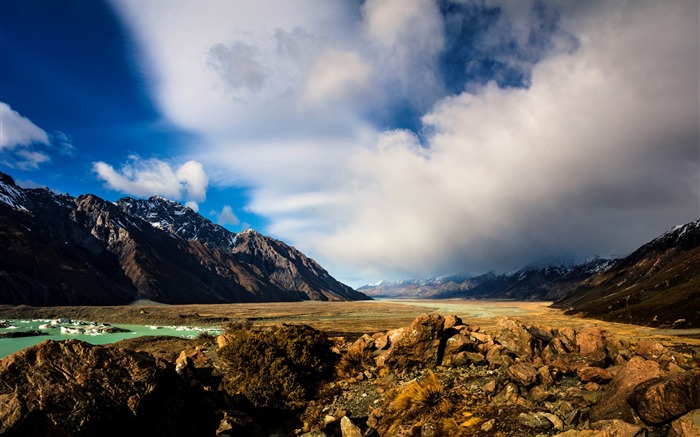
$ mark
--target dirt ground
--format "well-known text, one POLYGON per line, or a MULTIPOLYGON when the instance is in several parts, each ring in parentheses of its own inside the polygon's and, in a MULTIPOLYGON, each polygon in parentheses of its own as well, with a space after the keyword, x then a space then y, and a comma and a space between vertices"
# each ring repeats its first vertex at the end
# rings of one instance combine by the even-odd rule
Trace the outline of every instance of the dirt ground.
POLYGON ((590 325, 603 327, 617 336, 635 343, 642 338, 654 339, 668 346, 700 347, 700 330, 668 330, 608 322, 565 315, 559 310, 550 308, 548 302, 533 302, 466 300, 378 300, 358 302, 296 302, 247 304, 195 305, 166 305, 141 302, 137 305, 106 307, 56 307, 0 306, 0 319, 67 318, 117 324, 219 326, 227 322, 248 320, 261 325, 285 323, 302 323, 327 332, 331 335, 341 335, 351 338, 362 334, 383 331, 408 325, 417 316, 423 313, 455 314, 471 325, 478 325, 487 332, 494 327, 499 316, 512 316, 528 324, 540 324, 554 327, 565 326, 580 327, 590 325))

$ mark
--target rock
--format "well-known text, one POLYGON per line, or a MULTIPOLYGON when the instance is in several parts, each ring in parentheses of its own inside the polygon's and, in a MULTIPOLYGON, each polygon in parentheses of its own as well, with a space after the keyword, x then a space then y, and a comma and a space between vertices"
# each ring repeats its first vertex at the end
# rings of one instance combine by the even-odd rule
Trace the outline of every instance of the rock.
POLYGON ((494 345, 488 349, 485 357, 489 364, 490 368, 506 367, 514 363, 514 360, 508 356, 508 349, 501 345, 494 345))
POLYGON ((696 409, 677 419, 672 422, 668 437, 696 437, 700 436, 700 409, 696 409))
POLYGON ((482 431, 487 432, 492 430, 495 425, 495 419, 492 419, 482 424, 481 429, 482 431))
POLYGON ((544 388, 548 388, 554 385, 554 380, 547 366, 543 366, 538 369, 539 378, 541 383, 541 384, 544 388))
POLYGON ((495 392, 497 385, 495 380, 492 380, 483 385, 482 390, 485 394, 490 394, 495 392))
POLYGON ((376 350, 383 350, 388 348, 389 346, 389 338, 387 334, 385 333, 377 333, 373 335, 374 343, 376 350))
POLYGON ((550 369, 555 369, 563 374, 571 376, 576 376, 578 370, 587 367, 602 367, 605 365, 607 357, 605 353, 601 351, 586 354, 570 353, 558 355, 556 359, 549 364, 550 369))
POLYGON ((375 348, 375 343, 374 338, 366 334, 364 334, 354 342, 348 347, 348 352, 361 352, 366 350, 371 351, 375 348))
POLYGON ((528 387, 537 383, 538 371, 532 364, 526 363, 518 363, 507 368, 506 373, 507 377, 521 386, 528 387))
POLYGON ((527 328, 528 332, 536 339, 540 341, 545 345, 546 345, 554 339, 554 335, 553 335, 551 327, 542 327, 532 326, 527 328))
POLYGON ((223 416, 220 422, 219 427, 216 431, 215 435, 218 437, 234 437, 242 435, 253 437, 263 437, 265 435, 250 416, 240 411, 230 410, 220 412, 223 416))
POLYGON ((451 356, 446 356, 444 357, 442 365, 447 366, 457 367, 462 366, 469 364, 480 365, 484 365, 488 364, 484 356, 480 354, 475 352, 470 352, 464 351, 451 356))
POLYGON ((664 376, 664 373, 657 362, 645 360, 641 357, 633 357, 613 378, 599 403, 591 408, 589 416, 592 422, 601 420, 616 419, 620 419, 631 423, 634 422, 634 415, 626 399, 632 394, 636 387, 646 381, 664 376))
POLYGON ((675 373, 663 378, 651 380, 638 386, 630 396, 628 402, 643 421, 649 425, 658 425, 683 415, 692 410, 700 408, 700 367, 681 373, 675 373))
POLYGON ((352 423, 352 421, 345 415, 340 422, 342 437, 362 437, 362 433, 358 427, 352 423))
POLYGON ((520 400, 519 391, 517 386, 514 382, 509 382, 499 393, 495 395, 490 404, 496 406, 515 405, 520 404, 520 400))
POLYGON ((535 386, 529 391, 528 395, 531 401, 535 403, 540 403, 551 399, 555 396, 551 392, 541 386, 535 386))
POLYGON ((587 367, 589 366, 577 369, 577 378, 583 383, 593 382, 596 383, 605 383, 609 382, 613 378, 612 374, 605 369, 598 367, 587 367))
POLYGON ((668 365, 674 361, 671 351, 661 344, 650 340, 642 340, 637 343, 635 350, 636 353, 648 360, 658 361, 662 368, 667 368, 668 365))
POLYGON ((643 437, 647 435, 647 433, 645 429, 621 420, 614 419, 610 420, 603 420, 591 423, 591 428, 597 431, 606 432, 615 437, 643 437))
POLYGON ((444 329, 448 329, 459 325, 463 325, 463 323, 462 319, 455 315, 446 315, 444 321, 444 329))
POLYGON ((556 415, 551 413, 543 412, 544 413, 540 413, 549 420, 552 425, 553 429, 559 431, 564 429, 564 424, 562 420, 557 416, 556 415))
POLYGON ((0 432, 10 435, 155 435, 187 436, 201 434, 214 435, 219 421, 214 412, 203 401, 204 394, 190 387, 189 383, 178 376, 170 363, 146 353, 117 348, 97 346, 75 340, 61 341, 46 341, 0 360, 0 432))
POLYGON ((603 432, 592 430, 570 430, 565 432, 557 434, 553 437, 616 437, 611 434, 607 432, 603 432))
POLYGON ((415 318, 410 327, 402 329, 403 334, 395 336, 396 340, 390 335, 391 346, 389 352, 384 361, 385 365, 397 371, 415 368, 433 368, 438 365, 440 340, 444 324, 444 318, 437 314, 424 314, 415 318))
POLYGON ((584 328, 576 334, 576 344, 581 354, 585 354, 597 352, 605 352, 605 348, 604 337, 606 332, 604 329, 597 327, 589 326, 584 328))
POLYGON ((534 337, 528 331, 522 323, 515 319, 503 317, 498 319, 496 330, 495 339, 501 345, 521 358, 528 360, 532 357, 533 351, 534 337))
POLYGON ((554 338, 542 351, 541 356, 545 363, 550 363, 555 360, 556 360, 559 355, 563 355, 569 353, 569 349, 565 346, 559 338, 554 338))
POLYGON ((552 424, 543 413, 521 413, 518 417, 518 422, 522 425, 529 428, 540 430, 545 430, 551 428, 552 424))
POLYGON ((234 335, 233 334, 229 334, 223 333, 225 334, 218 335, 216 340, 219 348, 223 348, 224 347, 233 341, 234 337, 234 335))
POLYGON ((322 431, 320 431, 316 430, 318 431, 313 431, 307 432, 301 435, 300 437, 327 437, 327 434, 322 431))
POLYGON ((576 352, 576 333, 574 327, 563 327, 555 330, 555 337, 559 339, 566 348, 568 352, 576 352))
POLYGON ((469 349, 473 348, 473 344, 470 339, 470 338, 462 334, 457 334, 452 336, 446 340, 443 353, 445 358, 456 354, 460 352, 469 350, 469 349))

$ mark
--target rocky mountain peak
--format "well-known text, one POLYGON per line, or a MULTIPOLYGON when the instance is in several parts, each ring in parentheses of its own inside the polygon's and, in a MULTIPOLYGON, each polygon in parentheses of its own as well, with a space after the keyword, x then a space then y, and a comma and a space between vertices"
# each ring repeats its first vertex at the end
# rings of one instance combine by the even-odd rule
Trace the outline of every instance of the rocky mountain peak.
POLYGON ((12 177, 4 173, 0 172, 0 204, 5 204, 14 209, 25 209, 22 204, 24 200, 24 196, 20 188, 16 184, 12 177))

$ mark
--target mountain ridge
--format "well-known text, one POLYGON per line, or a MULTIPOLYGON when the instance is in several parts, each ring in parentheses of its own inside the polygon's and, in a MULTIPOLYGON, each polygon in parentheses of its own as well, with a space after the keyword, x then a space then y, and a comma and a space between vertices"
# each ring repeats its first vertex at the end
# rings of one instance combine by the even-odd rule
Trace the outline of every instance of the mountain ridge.
POLYGON ((119 305, 143 298, 164 303, 217 303, 316 300, 360 300, 368 298, 336 280, 314 261, 282 242, 252 231, 236 234, 212 222, 179 203, 162 198, 153 198, 143 201, 134 199, 109 202, 91 194, 74 197, 44 189, 24 189, 17 186, 9 175, 0 174, 0 303, 40 305, 119 305))

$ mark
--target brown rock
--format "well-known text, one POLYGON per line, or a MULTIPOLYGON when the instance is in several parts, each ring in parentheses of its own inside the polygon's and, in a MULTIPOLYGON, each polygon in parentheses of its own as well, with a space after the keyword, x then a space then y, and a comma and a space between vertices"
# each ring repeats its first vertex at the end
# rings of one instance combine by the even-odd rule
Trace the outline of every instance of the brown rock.
POLYGON ((437 314, 424 314, 414 319, 410 327, 402 329, 402 335, 395 335, 396 342, 390 332, 390 340, 391 344, 388 355, 384 361, 385 365, 399 371, 417 367, 424 368, 432 368, 438 365, 438 354, 444 323, 444 318, 437 314))
POLYGON ((552 423, 541 413, 538 412, 534 413, 521 413, 518 417, 518 422, 522 425, 529 428, 535 429, 544 430, 548 429, 552 427, 552 423))
POLYGON ((504 346, 500 345, 494 345, 488 349, 485 358, 489 363, 490 367, 494 368, 499 367, 505 367, 510 365, 514 363, 514 360, 508 356, 508 350, 504 346))
POLYGON ((510 318, 499 318, 497 324, 495 338, 496 341, 507 349, 523 359, 530 359, 533 354, 533 345, 535 340, 522 323, 517 320, 510 318))
POLYGON ((0 360, 0 434, 19 435, 158 435, 188 436, 199 434, 213 435, 219 423, 215 414, 196 399, 201 400, 203 395, 189 387, 189 383, 178 376, 170 363, 145 353, 118 348, 95 346, 76 340, 46 341, 0 360))
POLYGON ((446 315, 444 319, 444 329, 448 329, 459 325, 463 325, 463 323, 462 319, 455 315, 446 315))
POLYGON ((389 338, 387 334, 385 333, 377 333, 373 335, 374 343, 376 350, 383 350, 388 348, 389 346, 389 338))
POLYGON ((341 420, 340 424, 341 426, 342 437, 362 437, 362 433, 359 428, 355 425, 353 423, 346 415, 341 420))
POLYGON ((700 409, 696 409, 677 419, 672 422, 671 428, 669 431, 668 437, 700 437, 700 409))
POLYGON ((586 354, 596 352, 605 352, 604 336, 606 332, 604 329, 597 327, 589 326, 584 328, 576 334, 576 344, 581 354, 586 354))
POLYGON ((613 419, 611 420, 604 420, 593 422, 591 425, 591 429, 599 431, 606 432, 615 437, 643 437, 647 435, 647 433, 645 429, 621 420, 613 419))
POLYGON ((528 387, 537 383, 538 371, 532 364, 526 363, 518 363, 507 368, 506 374, 509 379, 524 387, 528 387))
POLYGON ((538 369, 539 378, 542 386, 546 388, 548 388, 554 385, 554 380, 547 366, 543 366, 538 369))
POLYGON ((605 383, 609 382, 613 378, 612 374, 605 369, 598 367, 590 367, 586 366, 578 369, 576 373, 579 380, 583 383, 593 382, 596 383, 605 383))
POLYGON ((648 425, 658 425, 683 415, 692 410, 700 408, 700 367, 681 373, 675 373, 669 376, 649 381, 638 386, 627 400, 642 420, 648 425))
POLYGON ((563 345, 567 348, 567 352, 577 352, 576 347, 576 333, 574 327, 563 327, 555 330, 555 337, 559 338, 563 345))
POLYGON ((558 355, 563 355, 569 353, 568 348, 563 344, 561 339, 555 338, 542 350, 541 357, 546 363, 550 363, 557 359, 558 355))
POLYGON ((495 395, 490 404, 497 406, 510 405, 515 405, 518 403, 519 393, 517 385, 513 382, 509 382, 499 393, 495 395))
POLYGON ((636 353, 648 360, 658 361, 662 368, 666 368, 670 363, 674 361, 671 351, 660 343, 649 340, 642 340, 637 343, 635 350, 636 353))
POLYGON ((492 380, 488 382, 482 387, 483 392, 487 394, 491 394, 491 393, 495 392, 497 386, 495 380, 492 380))
POLYGON ((556 359, 550 363, 549 368, 557 370, 566 375, 575 376, 579 369, 587 367, 601 367, 605 366, 607 357, 605 353, 601 351, 586 354, 570 353, 558 355, 556 359))
POLYGON ((473 348, 473 344, 470 339, 470 338, 462 334, 457 334, 452 336, 446 340, 443 353, 445 357, 456 354, 460 352, 469 350, 473 348))
POLYGON ((233 341, 235 335, 231 334, 227 334, 225 333, 218 336, 217 337, 217 344, 219 348, 223 348, 224 347, 233 341))
POLYGON ((626 399, 632 394, 636 387, 646 381, 663 376, 665 375, 657 362, 645 360, 640 357, 634 357, 629 361, 611 381, 603 397, 598 404, 592 407, 589 416, 592 422, 601 420, 616 419, 620 419, 629 422, 634 422, 634 415, 626 399))
POLYGON ((528 393, 529 399, 536 403, 544 402, 553 398, 555 396, 551 392, 542 386, 533 386, 528 393))
POLYGON ((554 437, 616 437, 608 432, 603 431, 587 430, 568 430, 568 431, 561 433, 555 435, 554 437))

